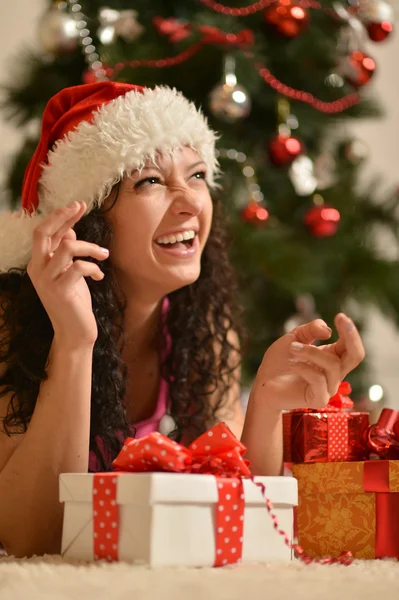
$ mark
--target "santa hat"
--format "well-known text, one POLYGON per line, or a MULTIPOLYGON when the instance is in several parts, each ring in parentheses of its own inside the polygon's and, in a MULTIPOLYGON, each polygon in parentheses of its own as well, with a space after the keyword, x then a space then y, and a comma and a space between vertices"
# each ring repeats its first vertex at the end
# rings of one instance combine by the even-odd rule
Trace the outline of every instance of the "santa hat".
POLYGON ((148 158, 155 161, 157 152, 170 155, 177 149, 188 146, 195 150, 207 166, 207 181, 210 187, 215 187, 215 178, 218 173, 218 164, 215 155, 216 134, 210 129, 202 113, 178 91, 164 86, 151 89, 123 83, 104 81, 64 89, 49 100, 43 115, 40 142, 26 170, 22 191, 22 207, 20 211, 0 214, 0 273, 16 267, 25 269, 31 257, 33 230, 50 212, 75 200, 85 200, 88 212, 101 205, 113 187, 123 176, 143 167, 148 158))

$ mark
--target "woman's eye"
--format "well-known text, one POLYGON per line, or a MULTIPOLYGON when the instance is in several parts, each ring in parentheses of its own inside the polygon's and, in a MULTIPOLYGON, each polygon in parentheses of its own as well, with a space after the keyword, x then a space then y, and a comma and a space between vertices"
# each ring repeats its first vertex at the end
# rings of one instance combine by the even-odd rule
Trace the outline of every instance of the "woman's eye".
POLYGON ((146 183, 152 184, 159 183, 159 181, 160 181, 158 177, 147 177, 149 178, 145 178, 137 182, 134 187, 137 189, 146 183))
POLYGON ((199 171, 193 175, 194 178, 199 179, 206 179, 206 172, 204 171, 199 171))

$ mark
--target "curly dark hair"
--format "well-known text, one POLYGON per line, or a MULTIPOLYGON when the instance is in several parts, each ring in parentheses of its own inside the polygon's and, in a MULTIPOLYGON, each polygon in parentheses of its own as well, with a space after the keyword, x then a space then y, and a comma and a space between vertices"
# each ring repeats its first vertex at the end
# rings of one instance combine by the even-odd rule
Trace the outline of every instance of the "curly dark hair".
MULTIPOLYGON (((162 365, 162 375, 168 382, 172 416, 177 426, 169 436, 176 440, 192 439, 203 432, 217 419, 216 414, 222 407, 226 393, 233 383, 240 356, 240 349, 233 344, 229 332, 234 331, 242 341, 241 309, 236 302, 237 290, 235 275, 228 258, 227 239, 220 199, 213 197, 214 213, 211 231, 202 256, 200 276, 197 281, 168 295, 169 307, 166 318, 166 326, 172 341, 171 349, 162 365), (237 357, 236 364, 232 363, 231 356, 237 357), (216 399, 210 403, 210 394, 216 399)), ((0 296, 3 322, 0 326, 0 363, 6 364, 6 372, 0 379, 0 397, 12 393, 3 427, 7 435, 26 431, 34 410, 41 382, 46 379, 46 365, 53 337, 51 322, 25 270, 14 269, 0 276, 0 296)), ((132 435, 132 425, 128 422, 123 401, 126 389, 126 366, 122 359, 123 318, 125 305, 112 265, 112 260, 100 264, 106 276, 99 282, 87 281, 92 297, 93 310, 98 326, 98 337, 94 348, 91 405, 90 450, 94 451, 100 462, 102 470, 110 470, 112 461, 120 451, 123 439, 132 435), (108 459, 104 457, 97 444, 96 436, 102 437, 108 459)), ((112 239, 112 229, 106 217, 107 208, 93 210, 75 225, 77 238, 108 247, 112 239)), ((111 206, 117 201, 119 185, 111 193, 111 206)))

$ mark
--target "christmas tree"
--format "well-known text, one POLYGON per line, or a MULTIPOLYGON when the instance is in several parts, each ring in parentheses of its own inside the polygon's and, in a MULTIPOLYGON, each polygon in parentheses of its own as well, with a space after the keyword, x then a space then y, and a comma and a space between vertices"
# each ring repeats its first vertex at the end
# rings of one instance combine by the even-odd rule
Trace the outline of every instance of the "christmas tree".
MULTIPOLYGON (((217 147, 223 174, 221 194, 231 237, 231 257, 239 275, 241 300, 246 310, 248 342, 245 348, 244 374, 248 381, 253 377, 267 347, 284 332, 319 315, 331 324, 335 313, 346 309, 361 329, 366 308, 372 304, 399 324, 399 281, 396 261, 387 260, 376 247, 376 231, 382 227, 397 235, 397 192, 382 196, 377 176, 363 191, 358 185, 359 173, 367 154, 361 141, 341 136, 343 122, 380 114, 367 86, 376 69, 375 60, 365 51, 365 38, 382 43, 393 30, 392 8, 387 0, 229 0, 228 5, 210 0, 109 0, 106 7, 96 0, 67 0, 49 4, 38 29, 41 51, 21 57, 21 75, 9 82, 4 110, 19 125, 37 122, 49 98, 64 87, 106 79, 146 85, 165 84, 179 89, 205 111, 211 126, 221 134, 217 147)), ((24 170, 38 140, 39 132, 31 129, 13 162, 8 179, 11 206, 17 207, 24 170)), ((368 385, 368 367, 357 370, 350 380, 356 393, 363 394, 368 385)))

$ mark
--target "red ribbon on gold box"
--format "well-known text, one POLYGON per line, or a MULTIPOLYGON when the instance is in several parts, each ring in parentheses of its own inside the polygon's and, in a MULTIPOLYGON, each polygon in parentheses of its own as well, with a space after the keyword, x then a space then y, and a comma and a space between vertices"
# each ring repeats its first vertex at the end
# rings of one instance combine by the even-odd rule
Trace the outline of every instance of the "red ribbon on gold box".
POLYGON ((298 543, 306 553, 313 557, 338 556, 344 551, 350 551, 355 558, 370 559, 388 557, 399 557, 399 461, 391 460, 373 460, 362 462, 346 462, 307 464, 298 464, 293 466, 293 475, 298 481, 299 501, 297 511, 298 543))

